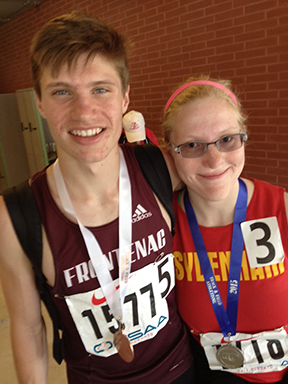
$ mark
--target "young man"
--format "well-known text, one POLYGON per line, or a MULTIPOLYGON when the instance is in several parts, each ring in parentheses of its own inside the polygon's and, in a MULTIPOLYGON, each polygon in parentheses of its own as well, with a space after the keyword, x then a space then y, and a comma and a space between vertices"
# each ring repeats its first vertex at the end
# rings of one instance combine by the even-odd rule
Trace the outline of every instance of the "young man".
MULTIPOLYGON (((129 105, 129 75, 127 67, 125 40, 115 31, 98 20, 83 14, 74 12, 55 19, 45 25, 33 39, 31 50, 32 73, 39 111, 47 121, 57 146, 58 161, 32 178, 30 183, 41 217, 43 237, 43 271, 63 329, 63 344, 69 384, 105 383, 193 383, 192 360, 185 331, 178 314, 175 302, 174 275, 170 221, 167 213, 155 197, 139 168, 132 145, 119 147, 118 142, 122 128, 122 117, 129 105)), ((47 382, 47 352, 45 330, 41 314, 39 293, 36 288, 33 269, 16 236, 4 201, 1 197, 0 210, 0 270, 3 289, 10 315, 12 344, 19 383, 43 384, 47 382)))

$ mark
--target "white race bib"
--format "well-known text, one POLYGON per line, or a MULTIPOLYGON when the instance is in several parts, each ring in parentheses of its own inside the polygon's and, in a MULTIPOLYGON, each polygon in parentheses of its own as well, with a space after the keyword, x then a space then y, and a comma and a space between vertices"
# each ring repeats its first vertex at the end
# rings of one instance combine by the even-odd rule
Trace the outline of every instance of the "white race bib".
POLYGON ((248 221, 241 223, 241 228, 245 244, 246 251, 249 261, 250 268, 264 267, 270 265, 282 263, 284 259, 284 253, 277 218, 275 217, 269 217, 248 221))
POLYGON ((288 364, 288 341, 287 334, 283 326, 281 328, 271 331, 267 331, 256 334, 248 334, 238 333, 230 338, 231 344, 242 350, 244 357, 244 363, 242 367, 233 369, 223 368, 216 357, 216 352, 219 347, 224 344, 224 339, 222 333, 207 333, 202 335, 200 340, 203 347, 211 369, 214 370, 224 370, 232 373, 243 374, 260 373, 276 371, 280 371, 286 368, 288 364))
MULTIPOLYGON (((172 254, 169 254, 158 261, 130 274, 127 290, 124 301, 123 310, 123 321, 125 325, 124 333, 128 338, 132 345, 139 343, 152 338, 166 325, 169 319, 169 315, 166 297, 175 286, 174 263, 172 254)), ((113 335, 118 329, 118 325, 112 314, 104 296, 101 287, 93 291, 72 295, 65 298, 67 304, 83 343, 87 352, 98 356, 107 357, 117 352, 113 342, 113 335)), ((119 279, 112 282, 116 288, 119 286, 119 279)))

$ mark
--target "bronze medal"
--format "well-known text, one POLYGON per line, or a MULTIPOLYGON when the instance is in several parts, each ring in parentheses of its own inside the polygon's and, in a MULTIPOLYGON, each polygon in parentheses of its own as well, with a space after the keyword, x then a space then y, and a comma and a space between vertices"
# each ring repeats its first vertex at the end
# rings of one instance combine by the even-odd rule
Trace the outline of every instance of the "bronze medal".
POLYGON ((244 361, 244 357, 242 351, 238 348, 235 346, 231 345, 231 343, 227 343, 229 344, 223 345, 217 350, 216 355, 216 356, 218 360, 224 368, 230 369, 234 369, 239 368, 243 365, 244 361))
POLYGON ((133 347, 130 343, 128 339, 124 334, 123 331, 125 327, 123 323, 117 322, 119 323, 119 327, 118 331, 115 332, 114 337, 114 344, 117 350, 119 355, 122 359, 124 361, 128 363, 132 362, 134 358, 134 352, 133 347))

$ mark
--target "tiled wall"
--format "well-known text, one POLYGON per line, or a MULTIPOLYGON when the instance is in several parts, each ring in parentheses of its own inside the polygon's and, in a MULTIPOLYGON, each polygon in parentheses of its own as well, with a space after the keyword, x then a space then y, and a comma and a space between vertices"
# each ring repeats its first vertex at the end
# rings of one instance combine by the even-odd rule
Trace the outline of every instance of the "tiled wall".
POLYGON ((144 115, 147 127, 153 129, 157 136, 161 136, 160 121, 164 105, 173 87, 190 76, 208 72, 213 77, 230 78, 242 96, 243 104, 249 115, 249 145, 246 152, 247 160, 244 175, 259 178, 288 188, 288 160, 287 156, 288 140, 288 0, 84 0, 44 0, 41 4, 0 27, 0 93, 13 92, 17 89, 31 87, 28 51, 30 40, 37 29, 48 19, 74 9, 83 10, 100 17, 105 21, 131 37, 134 43, 134 53, 130 61, 131 73, 131 108, 141 111, 144 115))

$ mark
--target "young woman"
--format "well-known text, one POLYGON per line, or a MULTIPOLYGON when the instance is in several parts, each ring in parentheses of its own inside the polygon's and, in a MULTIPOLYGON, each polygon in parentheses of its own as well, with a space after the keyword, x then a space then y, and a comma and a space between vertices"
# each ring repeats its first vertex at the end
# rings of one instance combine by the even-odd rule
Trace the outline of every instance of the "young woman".
POLYGON ((166 144, 170 146, 176 169, 187 187, 174 195, 174 207, 177 221, 174 246, 179 312, 191 331, 195 360, 200 379, 204 383, 263 383, 288 382, 286 371, 288 360, 288 341, 286 331, 288 320, 288 256, 287 195, 284 189, 255 179, 244 179, 240 177, 245 161, 245 145, 247 137, 246 119, 239 100, 231 90, 229 81, 216 81, 204 76, 198 79, 190 78, 173 93, 166 105, 163 125, 166 144))

